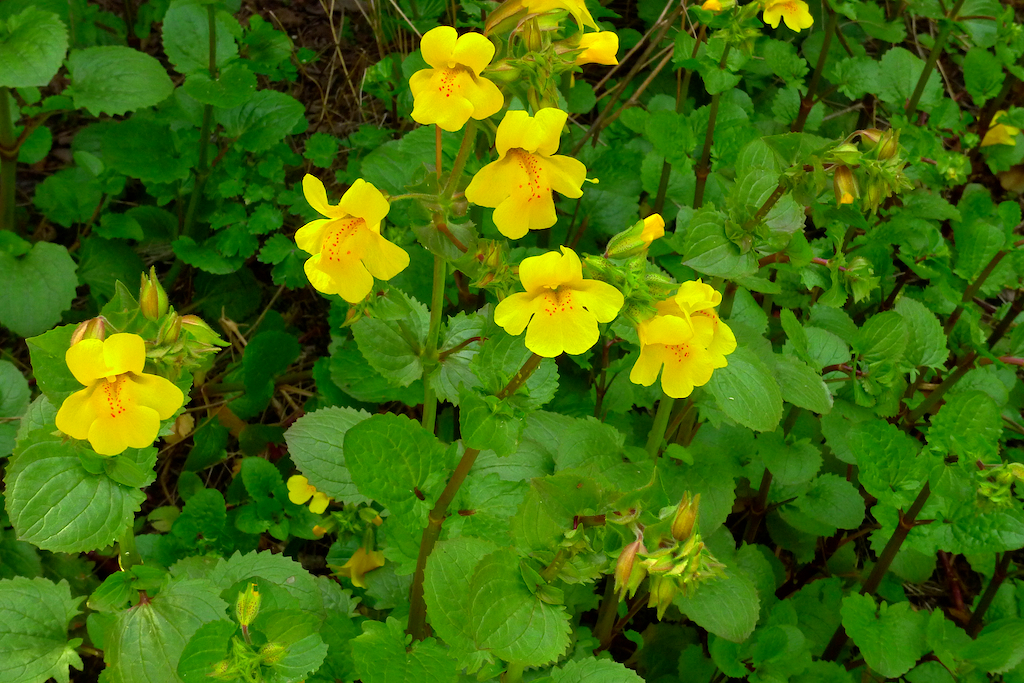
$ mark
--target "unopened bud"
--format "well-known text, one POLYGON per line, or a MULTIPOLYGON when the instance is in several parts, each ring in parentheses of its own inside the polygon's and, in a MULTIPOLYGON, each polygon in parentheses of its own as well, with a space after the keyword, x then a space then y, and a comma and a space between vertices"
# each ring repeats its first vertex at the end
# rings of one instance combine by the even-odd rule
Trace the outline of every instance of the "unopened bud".
POLYGON ((859 148, 855 145, 851 143, 843 143, 832 150, 832 156, 845 164, 859 164, 862 154, 859 148))
POLYGON ((228 346, 215 331, 204 321, 200 317, 190 314, 189 315, 181 316, 180 321, 181 329, 189 333, 193 339, 200 342, 220 346, 228 346))
POLYGON ((879 160, 887 160, 892 158, 898 153, 899 147, 898 139, 899 135, 899 131, 890 131, 884 134, 878 146, 877 156, 879 160))
POLYGON ((627 545, 621 552, 615 567, 614 576, 615 581, 614 588, 620 599, 628 592, 631 598, 645 577, 646 571, 641 564, 636 562, 636 556, 638 552, 646 552, 641 537, 627 545))
POLYGON ((260 658, 260 662, 265 665, 272 665, 280 661, 287 652, 287 648, 282 644, 275 642, 269 642, 262 646, 259 652, 260 658))
POLYGON ((106 320, 101 316, 83 322, 78 325, 72 335, 70 343, 72 346, 85 339, 96 339, 103 340, 105 337, 106 320))
POLYGON ((164 344, 172 344, 179 339, 182 328, 182 318, 177 313, 171 312, 165 319, 161 325, 158 337, 159 343, 164 344))
POLYGON ((687 539, 691 536, 699 511, 700 493, 692 498, 688 490, 684 495, 677 508, 673 520, 671 528, 671 532, 674 538, 678 541, 682 541, 687 539))
POLYGON ((219 679, 228 680, 236 679, 237 671, 230 659, 225 659, 213 665, 208 676, 219 679))
POLYGON ((871 128, 869 129, 864 129, 857 131, 862 140, 866 140, 877 144, 880 140, 884 132, 875 128, 871 128))
POLYGON ((676 580, 666 576, 658 576, 652 578, 649 597, 648 607, 657 607, 657 618, 661 621, 665 612, 679 592, 679 588, 676 580))
POLYGON ((1007 469, 1013 476, 1015 478, 1019 480, 1024 481, 1024 464, 1015 462, 1007 465, 1007 469))
POLYGON ((155 321, 161 317, 168 311, 169 303, 167 295, 156 275, 155 266, 150 269, 148 276, 142 274, 139 299, 140 307, 143 314, 147 319, 155 321))
POLYGON ((719 12, 723 10, 723 6, 719 0, 705 0, 701 7, 702 9, 714 12, 719 12))
POLYGON ((250 583, 244 592, 240 593, 236 603, 236 615, 240 625, 247 627, 251 624, 258 614, 260 609, 261 597, 256 583, 250 583))
POLYGON ((852 204, 858 193, 856 182, 851 169, 847 166, 837 166, 834 171, 834 188, 837 204, 841 205, 846 204, 852 204))
POLYGON ((644 253, 653 241, 663 236, 665 223, 662 217, 658 214, 653 214, 636 223, 629 228, 617 234, 610 239, 607 245, 605 254, 605 258, 624 259, 644 253))

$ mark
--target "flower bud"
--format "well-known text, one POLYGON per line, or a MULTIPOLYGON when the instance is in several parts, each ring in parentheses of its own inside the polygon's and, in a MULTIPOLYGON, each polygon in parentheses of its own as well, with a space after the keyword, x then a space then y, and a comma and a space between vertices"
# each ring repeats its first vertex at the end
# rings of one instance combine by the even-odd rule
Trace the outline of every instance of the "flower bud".
POLYGON ((665 233, 664 228, 665 224, 663 219, 660 215, 655 213, 638 222, 626 230, 619 233, 610 239, 606 248, 605 258, 625 259, 644 253, 655 239, 662 237, 665 233))
POLYGON ((671 532, 674 538, 678 541, 682 541, 690 538, 698 515, 699 510, 700 494, 692 498, 689 491, 686 491, 677 507, 671 528, 671 532))
POLYGON ((106 320, 103 316, 99 316, 83 322, 78 325, 72 335, 70 342, 72 346, 85 339, 98 339, 102 341, 105 337, 106 320))
POLYGON ((862 140, 866 140, 877 144, 880 140, 884 132, 876 128, 872 128, 868 129, 862 129, 854 133, 860 136, 862 140))
POLYGON ((260 648, 259 654, 261 664, 266 665, 272 665, 278 662, 284 657, 287 652, 287 648, 283 645, 276 642, 268 642, 260 648))
POLYGON ((204 321, 196 315, 189 314, 181 317, 180 321, 181 329, 187 332, 197 341, 208 344, 223 346, 227 345, 215 331, 204 321))
POLYGON ((216 679, 229 680, 236 679, 238 672, 231 659, 225 659, 213 665, 208 676, 216 679))
POLYGON ((899 135, 898 130, 895 134, 891 131, 884 133, 877 149, 877 156, 879 160, 886 160, 890 159, 896 155, 899 149, 898 139, 899 135))
POLYGON ((658 576, 652 578, 650 589, 648 607, 657 607, 657 618, 661 621, 665 612, 679 592, 679 588, 675 580, 666 576, 658 576))
POLYGON ((848 166, 837 166, 834 171, 834 188, 837 204, 841 205, 846 204, 852 204, 855 197, 859 194, 854 176, 851 170, 848 166))
POLYGON ((1007 465, 1007 470, 1010 471, 1014 478, 1018 480, 1024 481, 1024 464, 1015 462, 1007 465))
POLYGON ((148 319, 154 321, 160 318, 168 311, 169 305, 167 294, 157 278, 154 265, 148 275, 142 274, 139 299, 140 308, 144 316, 148 319))
POLYGON ((172 344, 179 339, 182 327, 182 318, 176 312, 171 312, 165 319, 160 328, 158 335, 158 343, 163 344, 172 344))
POLYGON ((860 162, 862 154, 858 147, 851 143, 843 143, 831 151, 833 156, 844 164, 856 164, 860 162))
POLYGON ((631 598, 646 575, 646 571, 641 564, 635 561, 637 553, 646 551, 641 537, 627 545, 620 553, 614 572, 615 583, 614 588, 620 599, 628 592, 631 598))
POLYGON ((249 627, 258 614, 260 609, 261 597, 256 583, 250 583, 244 592, 240 593, 236 603, 236 615, 239 622, 243 627, 249 627))

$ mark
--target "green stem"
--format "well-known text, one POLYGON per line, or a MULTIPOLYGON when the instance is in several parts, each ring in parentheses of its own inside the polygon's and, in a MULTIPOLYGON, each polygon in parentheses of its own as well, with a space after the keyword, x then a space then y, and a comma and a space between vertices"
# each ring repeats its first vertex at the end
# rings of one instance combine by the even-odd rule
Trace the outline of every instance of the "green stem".
POLYGON ((541 572, 541 576, 545 581, 549 583, 555 579, 562 568, 570 558, 569 554, 564 548, 560 548, 557 552, 551 563, 541 572))
POLYGON ((752 231, 767 215, 781 197, 785 194, 786 189, 781 183, 760 207, 750 219, 744 223, 743 228, 746 231, 752 231))
POLYGON ((1000 262, 1007 254, 1008 250, 1000 250, 993 257, 976 279, 966 288, 961 300, 961 304, 956 307, 944 326, 944 333, 948 335, 955 325, 962 313, 964 306, 972 301, 981 287, 1000 262))
POLYGON ((501 683, 520 683, 525 669, 525 663, 516 661, 508 663, 505 673, 502 674, 501 679, 501 683))
MULTIPOLYGON (((701 156, 695 171, 696 181, 693 208, 698 209, 703 205, 703 197, 707 179, 710 172, 710 154, 713 141, 713 135, 720 102, 721 91, 713 95, 709 110, 709 116, 705 138, 701 156)), ((725 70, 727 61, 731 46, 726 43, 719 65, 719 70, 725 70)))
POLYGON ((909 119, 916 112, 919 102, 931 73, 935 66, 959 12, 965 0, 958 0, 947 15, 945 23, 936 37, 932 49, 929 54, 913 94, 907 104, 906 114, 909 119))
MULTIPOLYGON (((865 595, 872 595, 877 589, 909 532, 914 526, 917 517, 930 495, 930 486, 926 481, 911 507, 905 515, 901 514, 899 523, 878 559, 870 575, 863 585, 860 594, 865 595)), ((847 635, 844 628, 840 625, 829 642, 822 656, 823 661, 834 661, 839 654, 847 639, 847 635)))
POLYGON ((1024 308, 1024 290, 1018 290, 1014 299, 1007 313, 993 330, 987 341, 987 345, 991 350, 995 345, 1005 334, 1016 318, 1024 308))
POLYGON ((944 394, 972 368, 976 353, 972 350, 967 355, 936 389, 931 392, 917 407, 908 413, 905 419, 905 425, 912 425, 940 401, 944 394))
POLYGON ((982 626, 984 614, 990 606, 999 588, 1005 580, 1012 555, 1008 552, 1004 552, 996 566, 993 576, 971 617, 966 629, 967 633, 972 637, 976 637, 982 626))
POLYGON ((136 548, 134 530, 130 524, 118 540, 118 557, 119 565, 122 571, 126 571, 135 565, 142 564, 142 560, 136 548))
POLYGON ((827 14, 827 18, 821 48, 814 72, 808 84, 808 89, 801 101, 798 116, 791 128, 791 132, 802 132, 815 101, 818 85, 827 61, 827 57, 831 41, 835 33, 837 24, 837 15, 828 7, 828 3, 823 1, 822 6, 822 11, 827 14))
POLYGON ((476 121, 470 118, 464 129, 464 135, 451 172, 443 189, 441 195, 445 201, 449 200, 453 194, 464 169, 467 160, 476 138, 476 121))
POLYGON ((15 231, 15 212, 17 149, 13 127, 9 88, 0 86, 0 230, 15 231))
MULTIPOLYGON (((447 514, 448 508, 472 468, 479 453, 478 449, 466 448, 451 477, 428 515, 427 526, 424 528, 410 591, 410 609, 407 632, 416 640, 427 638, 426 611, 423 586, 426 563, 440 535, 443 522, 447 514)), ((534 353, 501 391, 496 395, 501 401, 514 394, 529 378, 544 358, 534 353)))
POLYGON ((437 397, 429 379, 438 364, 438 339, 444 302, 444 289, 447 272, 447 264, 443 257, 435 255, 434 262, 432 291, 429 323, 425 349, 423 355, 423 366, 424 402, 422 421, 422 426, 432 433, 434 432, 437 406, 437 397))
MULTIPOLYGON (((760 524, 768 510, 767 501, 773 476, 766 466, 764 471, 757 495, 754 502, 744 535, 744 541, 748 544, 753 544, 758 532, 760 524)), ((790 433, 801 411, 799 407, 793 405, 782 427, 784 437, 790 433)))
POLYGON ((675 399, 669 396, 663 392, 662 397, 659 402, 654 421, 646 446, 647 453, 653 458, 657 457, 659 451, 665 436, 666 429, 668 425, 675 399))

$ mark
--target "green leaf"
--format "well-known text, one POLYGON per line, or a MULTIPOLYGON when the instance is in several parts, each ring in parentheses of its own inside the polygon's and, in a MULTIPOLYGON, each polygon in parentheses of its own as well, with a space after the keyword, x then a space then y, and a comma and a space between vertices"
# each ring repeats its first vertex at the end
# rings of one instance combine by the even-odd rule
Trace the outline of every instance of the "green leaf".
POLYGON ((392 617, 388 617, 386 623, 370 620, 363 622, 364 632, 352 641, 352 653, 358 677, 364 683, 408 683, 413 680, 419 683, 455 683, 458 679, 455 661, 448 657, 444 648, 432 637, 409 645, 410 637, 406 635, 400 622, 392 617))
POLYGON ((155 57, 128 47, 114 45, 74 50, 70 53, 68 60, 74 106, 85 109, 95 116, 103 114, 119 115, 145 107, 153 106, 167 98, 173 90, 173 85, 164 68, 155 57))
POLYGON ((890 605, 883 601, 877 608, 873 597, 866 595, 850 595, 844 598, 841 610, 843 626, 854 643, 859 647, 868 667, 886 677, 898 677, 910 670, 929 649, 925 640, 925 626, 928 618, 925 613, 913 611, 909 602, 890 605))
POLYGON ((884 362, 896 362, 901 359, 908 343, 908 332, 901 315, 894 311, 887 311, 875 315, 868 319, 851 341, 854 351, 858 353, 869 363, 884 362))
POLYGON ((3 418, 13 418, 20 417, 26 410, 29 404, 30 392, 27 380, 13 364, 7 361, 0 360, 0 457, 8 456, 13 449, 18 421, 3 421, 3 418))
POLYGON ((808 483, 818 471, 822 463, 822 458, 818 449, 805 440, 790 444, 786 443, 784 437, 779 431, 758 434, 757 438, 758 453, 766 466, 773 476, 773 482, 786 486, 808 483))
POLYGON ((384 414, 372 416, 350 427, 344 438, 344 452, 353 480, 361 494, 379 502, 398 515, 411 514, 420 500, 433 501, 443 487, 441 476, 445 463, 445 448, 434 435, 412 420, 398 414, 384 414))
POLYGON ((70 227, 76 223, 85 223, 92 217, 102 198, 103 189, 97 178, 84 168, 72 167, 54 173, 37 185, 33 203, 50 220, 65 227, 70 227))
POLYGON ((466 618, 467 630, 472 636, 477 646, 506 661, 522 662, 531 666, 539 666, 555 660, 564 654, 569 645, 570 624, 564 606, 545 603, 527 587, 519 567, 519 556, 509 548, 493 552, 481 559, 467 589, 470 595, 469 614, 466 618))
MULTIPOLYGON (((902 112, 906 102, 913 94, 924 68, 924 61, 903 47, 893 47, 886 52, 879 63, 879 80, 877 86, 877 95, 879 99, 902 112)), ((928 111, 942 99, 943 95, 941 76, 936 70, 932 70, 919 102, 921 110, 928 111)))
POLYGON ((112 543, 123 530, 129 527, 145 496, 141 491, 118 484, 105 474, 91 474, 84 468, 75 446, 57 441, 43 441, 29 446, 12 457, 7 467, 5 496, 8 513, 19 537, 42 548, 56 552, 83 552, 101 548, 112 543))
POLYGON ((650 113, 645 122, 644 135, 654 146, 655 151, 663 156, 668 163, 675 165, 685 164, 695 144, 693 132, 688 118, 673 111, 659 110, 650 113))
POLYGON ((962 658, 988 673, 1003 674, 1015 668, 1024 658, 1024 620, 1017 618, 1003 618, 987 624, 975 640, 966 645, 960 653, 962 658))
POLYGON ((973 281, 1005 245, 1006 238, 1004 230, 986 220, 977 220, 956 224, 953 231, 956 248, 956 258, 954 272, 965 280, 973 281))
MULTIPOLYGON (((174 0, 164 15, 162 29, 164 50, 172 64, 179 73, 188 74, 208 70, 210 65, 210 37, 207 7, 203 4, 181 0, 174 0)), ((230 16, 222 11, 215 14, 215 42, 216 66, 221 69, 238 54, 238 49, 232 34, 232 23, 237 24, 230 16)))
POLYGON ((987 451, 995 449, 1002 431, 1003 424, 999 408, 988 394, 978 390, 971 390, 953 395, 932 419, 927 436, 929 447, 942 454, 953 454, 976 459, 980 457, 987 451))
POLYGON ((563 666, 553 668, 550 675, 552 683, 643 683, 643 680, 637 674, 620 663, 607 659, 587 658, 570 661, 563 666))
POLYGON ((242 105, 256 90, 256 77, 245 64, 236 62, 229 65, 218 73, 217 78, 211 78, 208 72, 200 71, 188 75, 182 88, 184 92, 198 102, 222 108, 232 108, 242 105))
POLYGON ((726 237, 725 226, 725 214, 715 209, 713 205, 706 205, 695 213, 690 220, 686 233, 685 243, 682 251, 684 264, 702 273, 712 276, 734 278, 752 274, 757 271, 757 258, 753 251, 742 253, 739 247, 726 237))
POLYGON ((760 600, 755 586, 743 569, 736 567, 728 567, 723 576, 700 583, 692 596, 678 595, 673 602, 684 614, 709 632, 733 642, 743 642, 752 632, 757 622, 760 609, 760 600))
POLYGON ((79 277, 82 282, 89 285, 92 296, 99 302, 104 303, 115 296, 117 282, 134 282, 145 269, 143 261, 133 249, 124 242, 108 240, 98 237, 88 237, 83 239, 79 259, 79 277))
POLYGON ((77 283, 76 266, 64 246, 46 242, 37 242, 25 256, 15 257, 4 251, 0 251, 0 291, 5 293, 0 299, 0 323, 20 336, 28 337, 40 334, 59 322, 63 312, 69 309, 76 294, 77 283))
POLYGON ((791 310, 783 308, 780 312, 780 321, 784 331, 796 354, 802 360, 808 361, 810 358, 808 334, 791 310))
POLYGON ((149 182, 166 183, 185 179, 189 173, 189 165, 176 151, 173 144, 153 144, 154 140, 167 138, 168 132, 166 126, 136 115, 124 120, 104 127, 101 142, 104 162, 111 168, 130 177, 149 182))
POLYGON ((257 92, 244 103, 235 108, 216 111, 216 119, 225 129, 226 135, 236 139, 236 144, 246 151, 253 152, 265 151, 281 141, 304 121, 305 107, 296 99, 284 93, 268 90, 262 90, 257 92))
POLYGON ((852 99, 859 99, 869 92, 874 91, 879 81, 879 63, 874 58, 866 56, 856 56, 838 62, 830 79, 836 83, 843 94, 852 99))
POLYGON ((72 598, 69 584, 66 580, 56 584, 46 579, 18 577, 10 580, 0 580, 0 652, 5 653, 0 659, 0 678, 7 683, 36 683, 54 678, 61 683, 69 683, 69 666, 81 671, 84 665, 75 649, 81 643, 81 639, 68 640, 67 634, 69 623, 81 611, 77 608, 83 597, 72 598))
MULTIPOLYGON (((510 379, 519 371, 532 354, 525 346, 524 335, 512 336, 502 334, 487 340, 482 346, 479 353, 471 360, 470 367, 486 392, 497 395, 507 384, 510 379)), ((538 409, 553 398, 558 388, 558 373, 554 359, 544 359, 527 381, 515 394, 506 400, 509 404, 526 411, 538 409)))
POLYGON ((272 275, 274 284, 283 285, 290 289, 296 289, 304 286, 307 282, 302 263, 309 257, 292 240, 280 234, 274 234, 265 242, 258 255, 258 260, 265 264, 273 264, 272 275))
POLYGON ((1000 92, 1005 76, 1002 63, 999 59, 986 49, 981 47, 973 47, 967 52, 963 62, 964 84, 976 106, 980 107, 1000 92))
POLYGON ((475 337, 482 337, 486 322, 485 318, 478 314, 467 315, 461 312, 446 321, 442 328, 438 349, 439 353, 445 354, 439 363, 439 367, 430 375, 429 380, 439 399, 458 405, 460 390, 479 388, 481 383, 471 368, 471 363, 479 351, 481 341, 468 341, 475 337))
POLYGON ((926 367, 937 368, 944 365, 949 353, 946 343, 946 337, 936 316, 921 303, 908 297, 901 297, 895 306, 895 311, 901 315, 906 326, 908 338, 904 359, 916 367, 926 367))
POLYGON ((826 414, 831 411, 833 400, 832 396, 818 372, 796 357, 782 354, 775 354, 774 375, 778 383, 783 399, 795 405, 819 414, 826 414))
POLYGON ((177 673, 184 683, 209 683, 213 665, 227 658, 231 637, 238 631, 238 626, 234 622, 222 619, 204 624, 192 635, 182 652, 177 667, 177 673))
POLYGON ((266 459, 255 457, 246 457, 241 461, 240 473, 247 492, 254 498, 271 498, 275 491, 284 490, 284 480, 279 470, 266 459))
POLYGON ((303 415, 284 433, 290 455, 297 467, 318 490, 337 500, 352 503, 366 502, 367 498, 359 494, 346 464, 344 449, 345 434, 353 426, 369 417, 368 413, 350 408, 329 407, 303 415))
POLYGON ((176 256, 186 263, 208 273, 216 275, 226 275, 234 273, 244 264, 244 258, 238 257, 227 258, 220 254, 215 247, 210 245, 214 240, 207 240, 201 244, 197 243, 192 237, 182 236, 172 242, 172 248, 176 256))
POLYGON ((286 652, 283 658, 272 664, 269 668, 276 676, 276 680, 282 683, 297 683, 304 680, 321 666, 328 652, 328 646, 318 633, 312 633, 288 645, 286 652))
POLYGON ((243 398, 235 401, 233 405, 235 411, 240 417, 247 418, 252 417, 268 405, 275 391, 274 378, 284 373, 301 352, 301 347, 294 336, 279 330, 269 330, 255 335, 246 346, 242 361, 246 394, 243 398))
POLYGON ((228 559, 220 559, 208 575, 208 579, 216 585, 223 598, 234 600, 240 590, 244 589, 244 584, 257 579, 262 579, 285 591, 297 601, 298 608, 320 619, 326 616, 323 594, 313 576, 294 560, 283 555, 265 551, 263 552, 250 552, 243 555, 237 552, 228 559))
POLYGON ((829 535, 837 529, 857 529, 863 521, 865 513, 864 501, 857 488, 843 477, 826 473, 817 478, 807 493, 797 499, 795 506, 804 515, 809 517, 819 524, 826 525, 829 529, 820 535, 829 535))
POLYGON ((400 320, 383 320, 364 316, 352 326, 353 335, 362 354, 370 365, 396 386, 408 386, 423 375, 423 366, 420 354, 425 343, 430 314, 424 305, 409 298, 409 316, 400 320))
POLYGON ((772 431, 777 427, 782 416, 782 396, 778 385, 770 370, 756 354, 745 346, 740 346, 728 358, 728 366, 716 370, 707 386, 722 411, 738 423, 752 429, 765 432, 772 431))
POLYGON ((474 390, 461 393, 459 414, 460 432, 464 446, 481 450, 493 450, 500 457, 510 455, 516 448, 524 425, 523 420, 515 415, 501 400, 493 396, 484 397, 474 390))
POLYGON ((180 680, 176 674, 179 661, 187 643, 203 624, 223 619, 228 604, 219 598, 213 584, 203 579, 184 579, 174 581, 148 602, 119 613, 113 626, 108 632, 105 644, 104 658, 107 664, 107 675, 110 683, 176 683, 180 680))
POLYGON ((303 157, 310 161, 316 167, 325 169, 330 168, 339 150, 340 142, 337 137, 321 132, 316 132, 307 139, 303 153, 303 157))
POLYGON ((872 419, 855 425, 848 431, 847 438, 851 451, 856 454, 857 464, 860 469, 860 482, 867 492, 885 504, 901 510, 909 507, 926 481, 930 460, 918 456, 918 443, 898 428, 882 420, 872 419))
POLYGON ((0 87, 18 87, 46 86, 56 74, 66 54, 68 42, 67 28, 56 14, 38 9, 29 5, 21 13, 9 17, 4 23, 0 23, 0 87))

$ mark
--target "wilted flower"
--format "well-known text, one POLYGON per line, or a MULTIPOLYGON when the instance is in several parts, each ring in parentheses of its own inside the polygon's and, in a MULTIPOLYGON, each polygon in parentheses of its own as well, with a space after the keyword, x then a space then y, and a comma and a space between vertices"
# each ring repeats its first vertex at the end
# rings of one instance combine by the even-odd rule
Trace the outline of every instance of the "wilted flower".
POLYGON ((348 561, 342 567, 337 570, 337 575, 349 577, 355 587, 366 588, 364 577, 365 574, 378 568, 384 566, 384 556, 382 551, 377 551, 367 552, 364 548, 360 547, 348 561))
POLYGON ((997 123, 1000 118, 1007 114, 1007 110, 998 110, 993 117, 990 126, 983 139, 980 146, 984 147, 998 144, 1003 145, 1016 146, 1016 136, 1021 132, 1018 128, 1004 124, 997 123))

